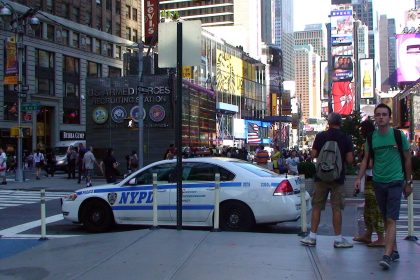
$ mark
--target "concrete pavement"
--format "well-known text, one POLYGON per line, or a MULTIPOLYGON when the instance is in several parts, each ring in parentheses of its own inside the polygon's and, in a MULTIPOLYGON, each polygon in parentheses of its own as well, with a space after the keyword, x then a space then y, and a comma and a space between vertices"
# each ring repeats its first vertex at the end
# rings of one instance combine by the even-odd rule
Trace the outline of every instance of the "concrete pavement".
POLYGON ((389 271, 383 271, 378 264, 383 252, 383 248, 369 248, 364 245, 357 244, 352 249, 333 249, 333 237, 319 236, 317 247, 309 248, 299 244, 300 237, 296 235, 232 232, 214 232, 195 230, 185 230, 165 229, 151 230, 146 229, 125 232, 98 234, 43 241, 37 246, 8 258, 0 259, 0 279, 16 279, 168 279, 186 280, 191 279, 326 279, 411 279, 420 273, 420 244, 399 239, 400 261, 394 263, 389 271))

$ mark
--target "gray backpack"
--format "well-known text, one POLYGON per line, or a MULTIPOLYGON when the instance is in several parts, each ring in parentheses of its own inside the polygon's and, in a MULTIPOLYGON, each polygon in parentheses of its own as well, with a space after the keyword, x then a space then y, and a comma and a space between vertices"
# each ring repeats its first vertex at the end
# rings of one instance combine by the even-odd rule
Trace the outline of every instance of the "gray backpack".
POLYGON ((340 178, 341 173, 343 168, 341 155, 337 141, 327 141, 322 147, 317 160, 316 169, 316 176, 323 181, 327 182, 331 182, 340 178))

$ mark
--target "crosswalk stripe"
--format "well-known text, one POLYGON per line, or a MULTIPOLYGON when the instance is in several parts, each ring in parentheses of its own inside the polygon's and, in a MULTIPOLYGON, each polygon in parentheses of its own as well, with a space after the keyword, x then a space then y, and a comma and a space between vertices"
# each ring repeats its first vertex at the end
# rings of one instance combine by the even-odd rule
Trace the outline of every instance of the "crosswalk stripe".
MULTIPOLYGON (((0 190, 0 209, 4 209, 8 207, 14 207, 22 205, 36 203, 40 203, 41 196, 39 191, 31 191, 9 190, 0 190)), ((45 198, 47 201, 59 199, 70 193, 71 192, 45 192, 45 198)))

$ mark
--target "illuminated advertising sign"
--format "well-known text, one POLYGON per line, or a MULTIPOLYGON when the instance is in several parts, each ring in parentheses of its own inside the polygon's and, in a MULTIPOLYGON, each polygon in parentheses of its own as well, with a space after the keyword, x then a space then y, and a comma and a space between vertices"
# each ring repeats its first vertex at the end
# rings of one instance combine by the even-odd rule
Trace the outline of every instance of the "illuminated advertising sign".
POLYGON ((354 98, 351 86, 351 83, 348 81, 343 81, 341 82, 333 82, 332 88, 333 106, 333 111, 342 115, 348 115, 352 113, 353 109, 354 98))
POLYGON ((413 82, 420 78, 420 33, 413 34, 397 34, 397 78, 398 82, 413 82))
POLYGON ((272 93, 271 96, 271 114, 272 116, 276 116, 280 115, 278 113, 277 98, 277 94, 276 93, 272 93))
POLYGON ((360 62, 360 86, 361 98, 373 98, 374 96, 374 64, 373 59, 361 59, 360 62))
POLYGON ((153 37, 154 37, 158 30, 159 18, 159 1, 157 0, 145 0, 144 3, 144 15, 145 37, 145 43, 148 44, 155 43, 157 42, 152 42, 153 37))
POLYGON ((330 15, 331 21, 331 41, 333 46, 344 45, 351 45, 353 40, 353 19, 352 10, 333 10, 330 15))
POLYGON ((271 124, 272 123, 253 120, 245 120, 246 126, 246 139, 248 144, 269 144, 270 142, 269 135, 269 131, 271 124))
POLYGON ((334 5, 349 4, 353 3, 352 2, 351 0, 331 0, 331 4, 334 5))
POLYGON ((9 37, 5 43, 6 47, 6 63, 4 81, 4 85, 17 85, 18 83, 18 64, 16 46, 16 41, 15 37, 9 37))
POLYGON ((238 96, 241 95, 243 86, 243 62, 241 59, 217 49, 216 52, 216 70, 217 90, 220 91, 233 94, 238 96))
POLYGON ((322 100, 326 100, 328 99, 329 83, 328 62, 327 61, 321 61, 320 64, 320 99, 322 100))
POLYGON ((353 61, 352 56, 345 55, 342 55, 338 56, 334 56, 333 58, 334 72, 333 70, 332 80, 335 81, 351 81, 353 78, 353 61))

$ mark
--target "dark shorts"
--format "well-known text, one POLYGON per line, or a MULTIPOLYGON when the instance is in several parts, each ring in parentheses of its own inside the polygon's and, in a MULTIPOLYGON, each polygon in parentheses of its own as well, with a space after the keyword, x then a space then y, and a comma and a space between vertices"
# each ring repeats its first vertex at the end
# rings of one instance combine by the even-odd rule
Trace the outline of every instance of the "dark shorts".
POLYGON ((312 206, 324 210, 327 199, 329 193, 331 193, 330 198, 332 209, 339 210, 343 210, 345 205, 344 200, 343 186, 335 182, 328 182, 316 181, 315 184, 314 191, 312 199, 312 206))
POLYGON ((382 183, 374 182, 374 186, 376 198, 379 208, 385 220, 387 219, 398 220, 399 218, 399 213, 400 209, 401 199, 403 188, 403 180, 399 181, 395 181, 388 183, 382 183))

